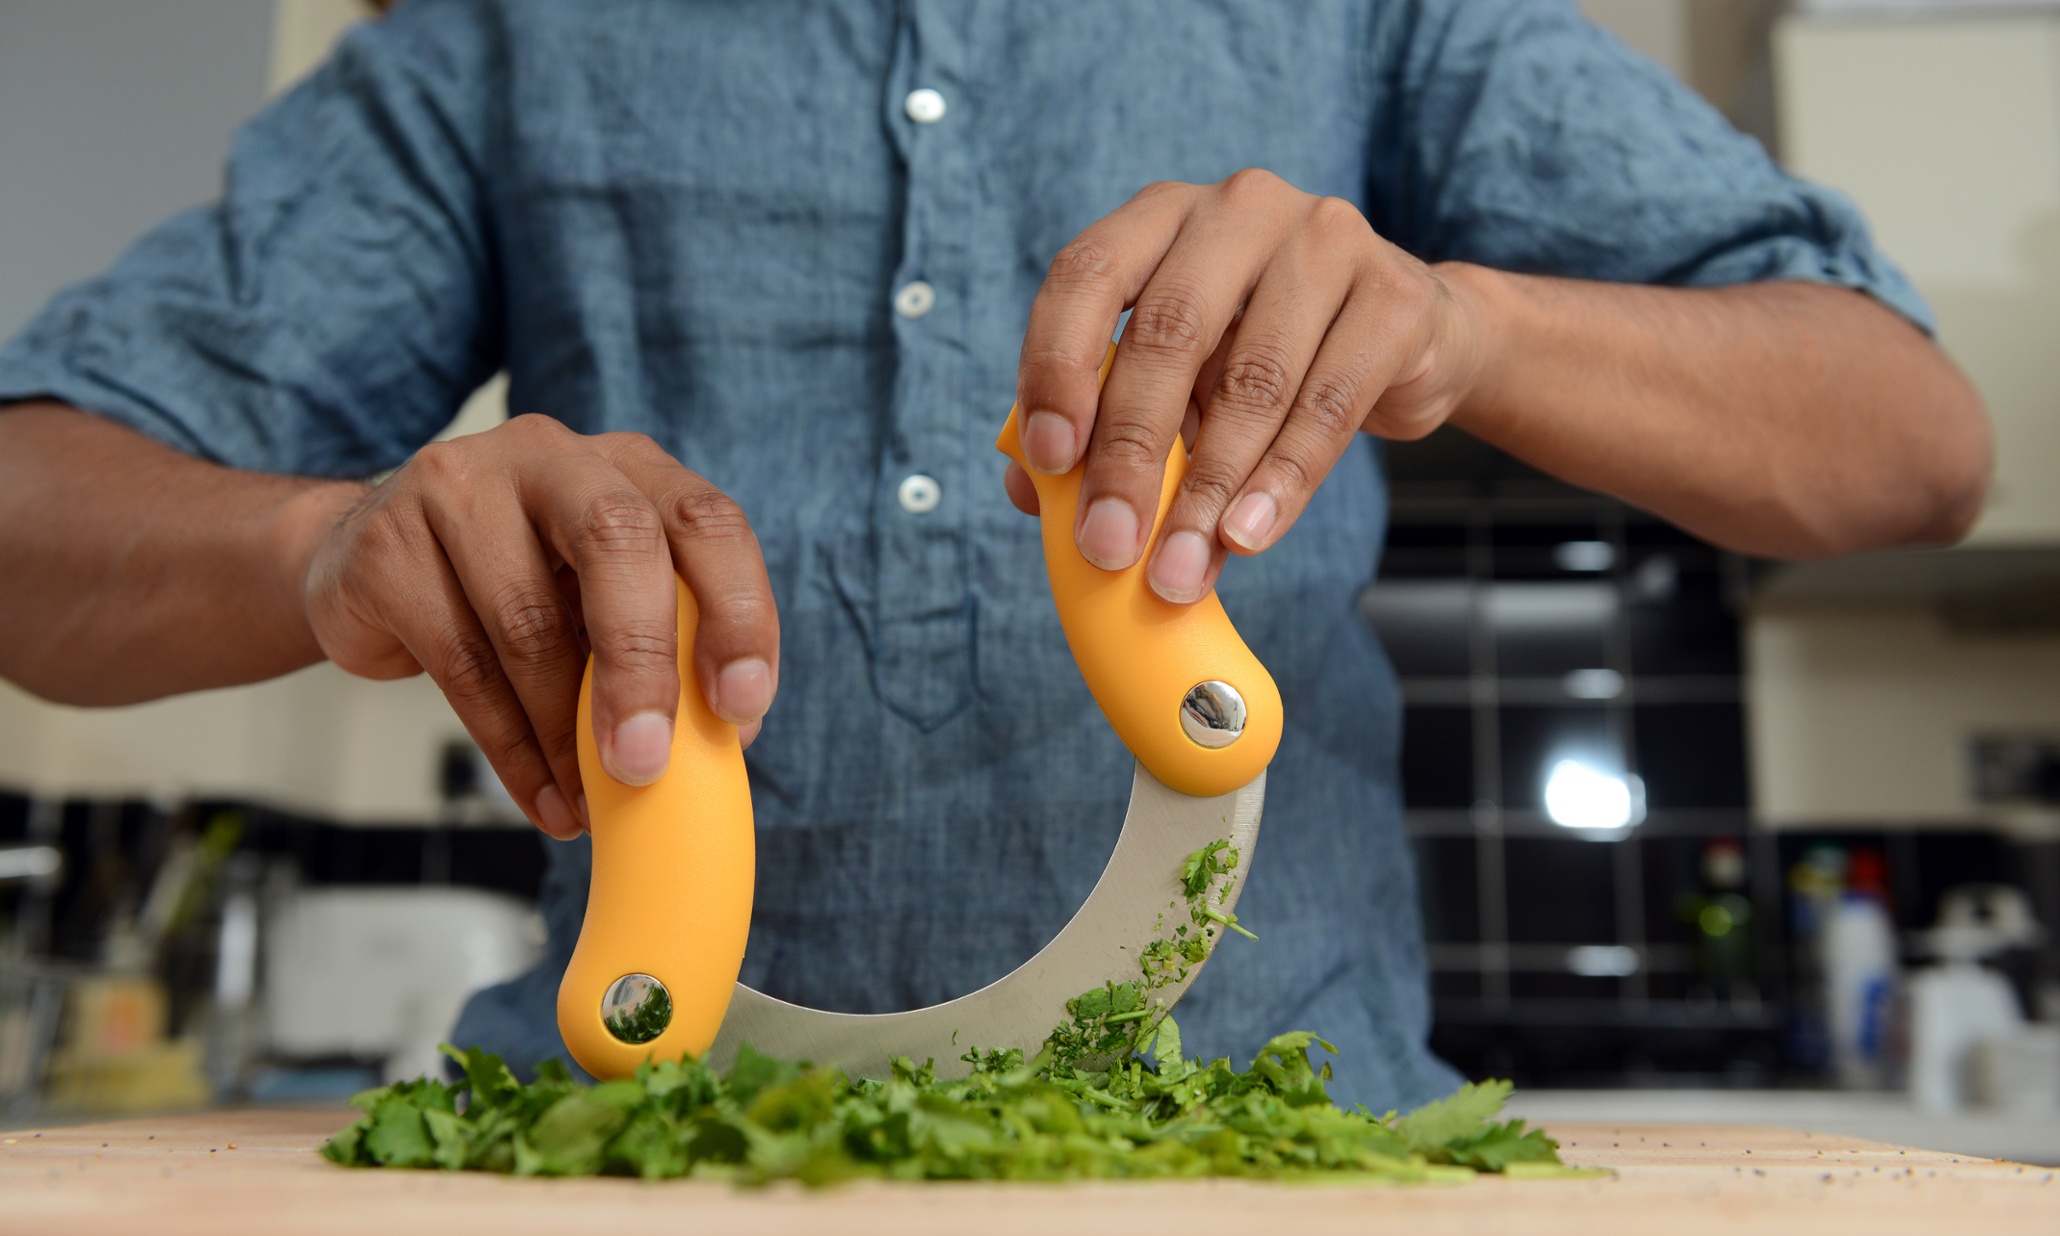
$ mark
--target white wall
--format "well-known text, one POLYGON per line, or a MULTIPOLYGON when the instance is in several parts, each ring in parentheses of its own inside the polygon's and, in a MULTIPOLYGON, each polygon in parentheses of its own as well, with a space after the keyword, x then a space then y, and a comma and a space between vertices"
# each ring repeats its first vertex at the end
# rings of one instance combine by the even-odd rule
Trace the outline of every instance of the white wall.
POLYGON ((1690 24, 1687 0, 1580 0, 1579 7, 1592 21, 1609 29, 1632 48, 1667 67, 1685 81, 1690 77, 1691 51, 1690 24))
POLYGON ((1975 733, 2060 735, 2060 636, 1955 634, 1929 606, 1762 607, 1747 626, 1746 645, 1750 757, 1756 819, 1770 827, 2005 825, 2043 832, 2054 827, 2050 819, 1978 803, 1971 791, 1966 743, 1975 733))
POLYGON ((275 0, 267 75, 268 87, 273 94, 295 83, 325 59, 336 40, 351 27, 368 17, 369 6, 361 0, 275 0))
POLYGON ((59 287, 101 271, 137 235, 172 212, 205 202, 216 194, 231 132, 265 97, 274 0, 0 0, 0 336, 12 335, 59 287))

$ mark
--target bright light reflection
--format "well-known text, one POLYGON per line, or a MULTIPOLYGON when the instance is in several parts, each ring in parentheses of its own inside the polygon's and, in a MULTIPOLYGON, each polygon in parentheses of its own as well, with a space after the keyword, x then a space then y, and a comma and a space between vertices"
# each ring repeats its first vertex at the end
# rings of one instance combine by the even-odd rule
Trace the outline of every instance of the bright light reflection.
POLYGON ((1607 700, 1616 698, 1622 694, 1625 686, 1623 675, 1615 670, 1607 668, 1587 668, 1572 671, 1564 675, 1562 682, 1563 691, 1571 698, 1593 700, 1607 700))
POLYGON ((1566 541, 1555 546, 1554 553, 1555 564, 1563 570, 1571 572, 1601 572, 1609 570, 1615 561, 1615 549, 1608 541, 1566 541))
POLYGON ((1641 963, 1636 949, 1619 945, 1587 945, 1572 947, 1567 954, 1567 968, 1571 973, 1586 977, 1627 977, 1638 972, 1641 963))
POLYGON ((0 848, 0 880, 31 879, 46 877, 56 873, 63 866, 61 850, 47 845, 0 848))
POLYGON ((1554 764, 1547 779, 1544 796, 1547 814, 1559 826, 1580 830, 1619 830, 1636 823, 1643 811, 1629 779, 1606 773, 1579 760, 1563 759, 1554 764))

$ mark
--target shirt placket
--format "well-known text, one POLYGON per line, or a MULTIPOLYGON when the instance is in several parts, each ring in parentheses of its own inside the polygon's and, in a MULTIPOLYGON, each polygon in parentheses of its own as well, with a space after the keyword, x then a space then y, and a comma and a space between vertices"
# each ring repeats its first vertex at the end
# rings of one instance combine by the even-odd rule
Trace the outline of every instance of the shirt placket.
POLYGON ((873 672, 875 688, 890 707, 924 729, 936 727, 966 704, 972 693, 973 605, 966 548, 969 479, 959 404, 965 399, 970 326, 966 224, 971 212, 970 157, 965 138, 973 111, 962 74, 963 43, 952 4, 915 1, 903 7, 886 98, 886 121, 905 166, 902 253, 892 281, 891 312, 896 364, 887 434, 883 435, 873 499, 876 570, 873 672))

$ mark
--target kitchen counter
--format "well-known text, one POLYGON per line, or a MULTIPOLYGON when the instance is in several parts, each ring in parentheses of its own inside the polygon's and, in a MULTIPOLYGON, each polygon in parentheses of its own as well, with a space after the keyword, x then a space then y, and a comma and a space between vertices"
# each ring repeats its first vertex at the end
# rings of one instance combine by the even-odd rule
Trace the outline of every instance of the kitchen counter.
POLYGON ((612 1180, 520 1180, 476 1174, 340 1169, 315 1156, 315 1148, 350 1117, 344 1112, 242 1110, 8 1133, 0 1139, 0 1225, 6 1231, 292 1236, 325 1232, 377 1236, 484 1231, 499 1236, 572 1231, 770 1233, 1144 1232, 1205 1233, 1407 1231, 1413 1236, 1491 1231, 1593 1235, 1765 1230, 1877 1236, 1950 1230, 1975 1222, 1984 1233, 2060 1231, 2060 1171, 1779 1129, 1678 1124, 1552 1124, 1569 1163, 1612 1169, 1608 1178, 1380 1188, 1215 1181, 1056 1185, 863 1184, 813 1192, 785 1186, 753 1191, 713 1183, 612 1180))
POLYGON ((1513 1098, 1507 1114, 1550 1126, 1564 1123, 1689 1121, 1697 1124, 1779 1126, 1968 1156, 2000 1158, 2031 1164, 2060 1166, 2060 1113, 2041 1115, 1975 1110, 1942 1115, 1917 1111, 1906 1094, 1826 1090, 1674 1089, 1564 1090, 1520 1089, 1513 1098))

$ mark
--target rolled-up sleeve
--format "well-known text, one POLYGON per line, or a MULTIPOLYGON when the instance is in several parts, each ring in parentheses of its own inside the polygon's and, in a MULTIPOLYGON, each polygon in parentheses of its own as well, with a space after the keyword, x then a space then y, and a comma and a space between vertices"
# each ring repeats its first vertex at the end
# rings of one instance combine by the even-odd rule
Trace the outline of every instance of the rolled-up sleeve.
POLYGON ((1874 246, 1864 219, 1849 198, 1784 173, 1763 150, 1674 77, 1585 20, 1569 0, 1417 0, 1390 6, 1381 29, 1393 111, 1398 118, 1377 148, 1370 198, 1396 240, 1427 260, 1465 260, 1512 271, 1660 285, 1703 287, 1782 279, 1813 281, 1863 290, 1926 330, 1934 328, 1931 312, 1903 274, 1874 246))
POLYGON ((0 403, 50 397, 119 421, 188 452, 237 467, 320 476, 361 476, 395 465, 438 430, 501 359, 496 266, 478 186, 492 46, 461 4, 417 4, 356 31, 312 78, 268 107, 236 136, 220 202, 173 217, 140 240, 104 275, 62 291, 0 354, 0 403))

